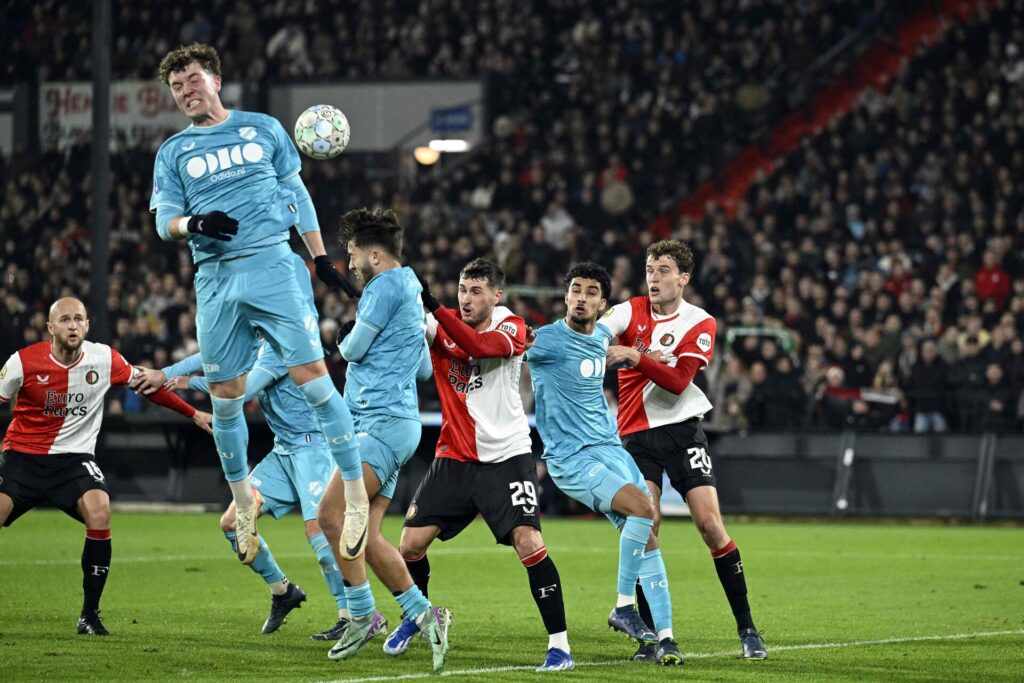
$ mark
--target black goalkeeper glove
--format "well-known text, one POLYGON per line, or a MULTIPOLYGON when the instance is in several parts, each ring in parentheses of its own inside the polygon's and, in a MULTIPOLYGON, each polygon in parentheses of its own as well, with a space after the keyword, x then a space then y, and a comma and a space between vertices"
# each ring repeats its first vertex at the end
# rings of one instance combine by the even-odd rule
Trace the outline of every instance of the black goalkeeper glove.
POLYGON ((190 216, 187 225, 187 232, 194 234, 201 235, 222 241, 230 241, 238 231, 238 221, 221 211, 213 211, 209 213, 190 216))
POLYGON ((336 268, 329 257, 325 255, 314 257, 315 270, 317 277, 324 283, 330 287, 344 292, 349 298, 354 299, 359 297, 360 293, 336 268))
POLYGON ((353 329, 356 323, 354 319, 348 321, 341 326, 338 331, 336 343, 339 347, 345 338, 353 329))
POLYGON ((422 288, 421 298, 422 297, 423 304, 431 313, 435 313, 442 305, 431 292, 428 282, 421 276, 417 273, 417 277, 422 288))

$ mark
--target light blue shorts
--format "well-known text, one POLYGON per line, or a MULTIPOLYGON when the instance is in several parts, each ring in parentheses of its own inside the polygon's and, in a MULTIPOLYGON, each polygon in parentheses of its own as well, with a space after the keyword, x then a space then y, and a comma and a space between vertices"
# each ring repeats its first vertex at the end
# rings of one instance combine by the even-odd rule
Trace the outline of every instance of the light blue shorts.
POLYGON ((629 453, 620 446, 601 445, 588 447, 571 456, 562 458, 554 457, 546 459, 549 475, 558 487, 566 494, 595 511, 604 513, 613 524, 621 529, 626 517, 611 510, 612 501, 616 493, 626 484, 633 484, 650 496, 644 478, 629 453))
POLYGON ((336 465, 321 434, 307 434, 307 443, 299 445, 275 443, 275 448, 250 472, 250 482, 263 496, 262 512, 268 513, 278 520, 299 505, 304 521, 316 520, 317 508, 336 465))
POLYGON ((197 303, 197 336, 202 356, 204 375, 212 382, 221 382, 236 378, 250 371, 256 361, 257 329, 261 331, 286 366, 293 367, 322 359, 324 355, 321 343, 317 312, 297 281, 296 262, 286 241, 254 255, 226 261, 200 264, 195 280, 197 303))
POLYGON ((400 469, 411 458, 419 444, 422 426, 420 420, 375 414, 353 414, 356 435, 361 461, 369 465, 382 484, 378 495, 389 499, 393 498, 400 469))

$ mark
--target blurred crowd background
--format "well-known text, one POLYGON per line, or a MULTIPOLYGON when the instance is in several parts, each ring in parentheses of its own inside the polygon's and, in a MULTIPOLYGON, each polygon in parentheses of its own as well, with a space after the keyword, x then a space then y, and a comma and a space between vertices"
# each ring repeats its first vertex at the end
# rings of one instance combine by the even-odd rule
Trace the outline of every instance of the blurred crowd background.
MULTIPOLYGON (((182 42, 209 41, 222 53, 225 81, 486 76, 495 117, 485 143, 452 163, 415 169, 412 178, 365 173, 357 155, 326 163, 305 160, 303 171, 332 254, 343 268, 347 257, 333 239, 338 215, 361 205, 395 208, 407 229, 405 261, 430 280, 451 306, 460 267, 476 256, 493 257, 508 275, 507 305, 537 327, 565 313, 557 292, 568 263, 593 258, 613 272, 613 303, 644 293, 644 248, 662 236, 685 240, 695 252, 696 269, 684 295, 719 320, 715 363, 698 379, 716 407, 707 422, 721 430, 840 428, 889 431, 1016 430, 1024 418, 1024 58, 1024 7, 1012 0, 992 3, 965 22, 950 22, 881 89, 862 90, 850 114, 835 119, 755 181, 733 211, 708 206, 701 219, 681 216, 673 208, 784 114, 794 79, 866 23, 883 3, 848 0, 724 0, 714 3, 487 0, 308 1, 241 4, 213 1, 122 7, 115 19, 114 79, 153 79, 160 56, 182 42)), ((21 149, 0 160, 0 300, 0 355, 44 338, 47 306, 60 295, 89 296, 89 148, 81 145, 55 152, 21 149)), ((148 210, 154 149, 137 147, 112 155, 110 315, 112 342, 132 363, 160 367, 196 351, 191 257, 182 245, 161 243, 148 210)), ((49 1, 9 8, 0 50, 0 80, 30 82, 90 79, 89 6, 49 1)), ((345 369, 332 343, 338 326, 353 316, 353 303, 316 283, 323 340, 339 384, 345 369)), ((146 409, 136 396, 124 391, 109 406, 114 412, 146 409)), ((424 386, 423 408, 437 409, 436 392, 424 386)))

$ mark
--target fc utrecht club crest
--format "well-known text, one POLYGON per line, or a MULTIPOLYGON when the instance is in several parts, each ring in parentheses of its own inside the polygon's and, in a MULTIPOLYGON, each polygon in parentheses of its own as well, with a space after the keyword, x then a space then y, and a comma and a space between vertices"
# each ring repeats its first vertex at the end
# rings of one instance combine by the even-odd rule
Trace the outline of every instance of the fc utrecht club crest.
POLYGON ((90 385, 94 385, 98 381, 99 377, 98 372, 91 370, 86 373, 85 380, 90 385))
POLYGON ((253 140, 257 136, 257 132, 255 128, 248 126, 239 129, 238 134, 244 139, 248 141, 253 140))

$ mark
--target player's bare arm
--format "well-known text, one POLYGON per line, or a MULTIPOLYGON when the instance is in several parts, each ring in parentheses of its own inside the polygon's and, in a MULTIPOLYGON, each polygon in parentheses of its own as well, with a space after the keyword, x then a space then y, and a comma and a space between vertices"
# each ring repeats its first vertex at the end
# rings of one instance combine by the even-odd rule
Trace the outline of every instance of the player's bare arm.
POLYGON ((192 417, 193 423, 198 427, 212 436, 213 435, 212 424, 212 414, 202 411, 197 410, 192 417))
POLYGON ((131 389, 142 395, 147 396, 159 390, 168 380, 162 370, 136 366, 132 379, 128 385, 131 389))
POLYGON ((163 385, 166 389, 174 391, 186 391, 190 388, 189 383, 189 377, 177 376, 168 379, 163 385))

